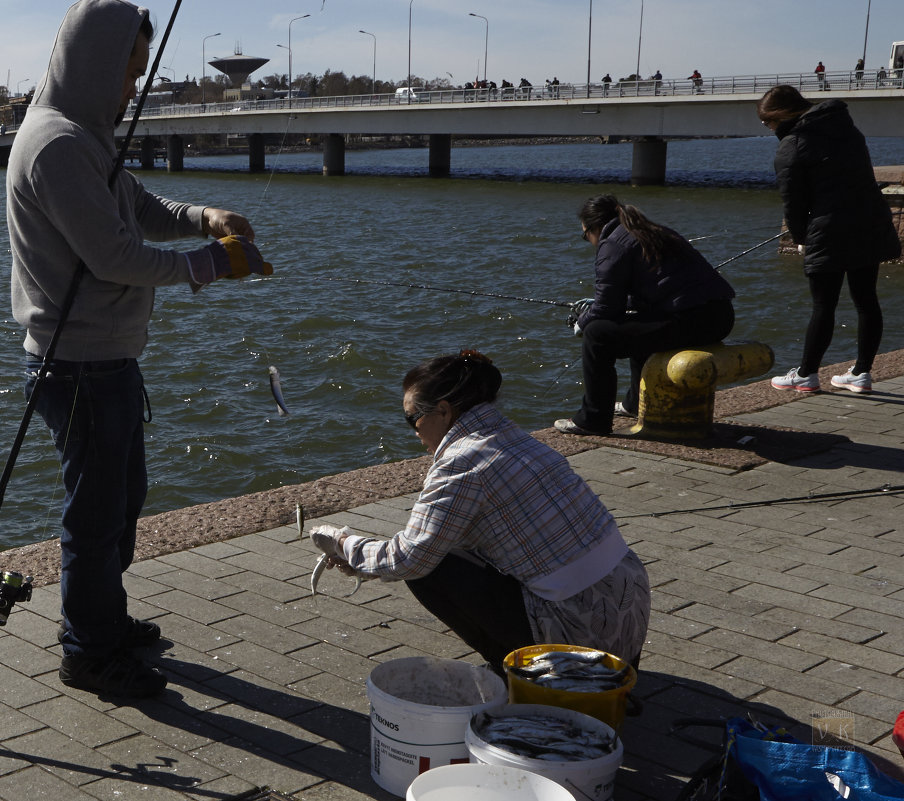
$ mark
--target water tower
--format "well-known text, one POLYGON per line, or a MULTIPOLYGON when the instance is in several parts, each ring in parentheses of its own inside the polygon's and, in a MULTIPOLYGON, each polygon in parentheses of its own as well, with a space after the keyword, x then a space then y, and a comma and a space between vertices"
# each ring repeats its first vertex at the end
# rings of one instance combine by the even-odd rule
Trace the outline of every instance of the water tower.
MULTIPOLYGON (((241 45, 237 42, 235 48, 234 55, 209 61, 208 64, 228 76, 232 90, 245 90, 249 75, 270 61, 266 58, 248 57, 242 54, 241 45)), ((250 86, 246 88, 250 90, 250 86)))

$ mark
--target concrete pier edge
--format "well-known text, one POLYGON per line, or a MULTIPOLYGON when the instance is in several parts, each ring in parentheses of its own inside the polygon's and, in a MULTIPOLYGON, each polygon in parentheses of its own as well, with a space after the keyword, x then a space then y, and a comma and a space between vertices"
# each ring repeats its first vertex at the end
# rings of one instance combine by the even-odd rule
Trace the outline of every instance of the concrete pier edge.
MULTIPOLYGON (((326 476, 310 481, 148 516, 139 520, 135 562, 294 523, 297 503, 301 504, 308 519, 337 513, 364 504, 420 491, 430 461, 426 456, 366 467, 326 476)), ((716 394, 715 421, 790 403, 801 398, 801 393, 775 391, 766 379, 720 390, 716 394)), ((33 576, 36 587, 59 581, 59 538, 0 551, 0 570, 13 570, 33 576)), ((533 433, 567 456, 609 445, 618 447, 616 438, 585 438, 559 434, 553 429, 544 429, 533 433)), ((872 372, 875 382, 904 375, 904 349, 878 354, 872 372)), ((831 388, 830 377, 848 370, 851 361, 823 367, 819 371, 823 392, 846 392, 831 388)), ((772 372, 778 373, 784 368, 777 365, 772 372)))

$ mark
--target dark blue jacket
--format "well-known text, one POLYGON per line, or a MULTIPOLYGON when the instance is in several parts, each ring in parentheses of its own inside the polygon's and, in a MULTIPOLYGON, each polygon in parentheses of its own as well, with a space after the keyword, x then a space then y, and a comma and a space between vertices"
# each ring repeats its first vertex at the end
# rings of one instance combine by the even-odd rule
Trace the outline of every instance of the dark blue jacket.
POLYGON ((577 320, 581 329, 593 320, 602 319, 622 321, 628 309, 666 318, 716 299, 733 299, 735 294, 731 286, 689 242, 678 254, 667 256, 658 267, 652 266, 644 257, 641 246, 637 239, 621 225, 617 218, 607 223, 602 230, 595 261, 595 291, 594 304, 577 320))

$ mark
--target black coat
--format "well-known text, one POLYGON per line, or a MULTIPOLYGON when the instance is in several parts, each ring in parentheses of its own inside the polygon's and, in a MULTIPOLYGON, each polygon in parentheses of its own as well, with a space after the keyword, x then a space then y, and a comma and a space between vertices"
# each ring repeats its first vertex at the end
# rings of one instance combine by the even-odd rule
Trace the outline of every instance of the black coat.
POLYGON ((605 225, 602 230, 595 261, 595 291, 593 305, 577 320, 581 329, 594 319, 622 321, 628 310, 638 311, 652 317, 667 319, 679 312, 700 306, 712 300, 734 298, 735 294, 731 286, 696 249, 687 243, 685 248, 664 259, 662 264, 654 267, 644 257, 640 243, 616 218, 605 225))
POLYGON ((804 265, 806 274, 864 268, 900 256, 901 249, 888 204, 877 186, 864 136, 854 125, 844 102, 833 99, 816 105, 798 118, 781 124, 775 132, 780 140, 774 163, 779 189, 783 199, 785 220, 795 243, 806 245, 804 265))

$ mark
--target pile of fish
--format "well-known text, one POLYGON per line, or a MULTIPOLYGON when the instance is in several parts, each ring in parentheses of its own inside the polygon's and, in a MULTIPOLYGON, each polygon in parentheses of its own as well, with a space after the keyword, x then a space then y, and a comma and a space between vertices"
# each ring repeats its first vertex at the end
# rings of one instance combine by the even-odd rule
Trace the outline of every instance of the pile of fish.
POLYGON ((471 719, 471 729, 484 742, 523 757, 548 761, 582 761, 596 759, 611 753, 615 747, 615 734, 610 738, 596 731, 591 731, 562 718, 549 715, 495 715, 482 711, 471 719))
POLYGON ((600 651, 549 651, 537 655, 523 665, 508 667, 510 674, 545 688, 575 692, 593 693, 616 689, 622 685, 630 672, 630 667, 626 665, 620 669, 615 669, 604 664, 608 654, 600 651))

